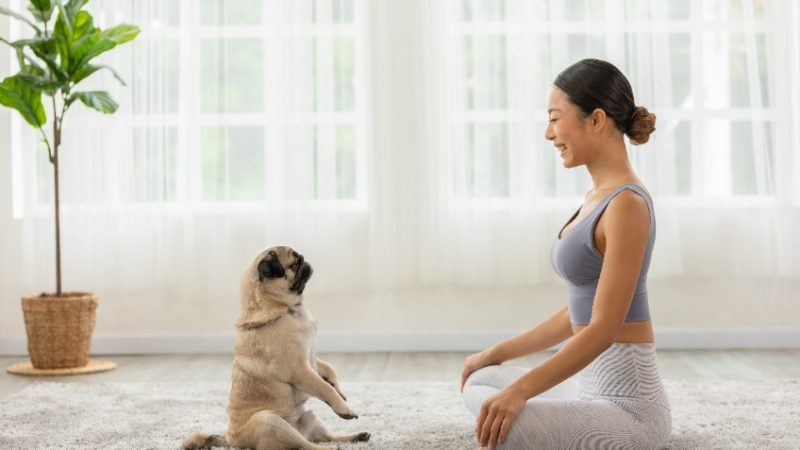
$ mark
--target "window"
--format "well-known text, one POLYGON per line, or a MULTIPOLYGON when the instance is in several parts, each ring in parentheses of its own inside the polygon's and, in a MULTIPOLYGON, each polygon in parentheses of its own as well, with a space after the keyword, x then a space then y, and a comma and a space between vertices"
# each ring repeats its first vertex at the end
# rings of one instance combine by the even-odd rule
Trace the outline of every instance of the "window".
POLYGON ((584 0, 528 2, 520 0, 451 0, 448 28, 450 95, 448 102, 452 136, 451 148, 454 176, 453 195, 457 198, 511 199, 527 197, 581 196, 590 182, 582 173, 564 172, 550 144, 544 141, 546 95, 558 72, 580 59, 593 56, 614 62, 630 80, 638 103, 658 114, 657 130, 645 148, 630 148, 632 164, 658 174, 653 186, 661 195, 715 197, 774 195, 774 149, 776 125, 772 87, 774 42, 770 22, 778 14, 773 1, 755 0, 588 1, 584 0))
MULTIPOLYGON (((235 204, 244 208, 262 208, 274 201, 297 200, 330 204, 364 202, 364 100, 362 3, 358 0, 201 0, 192 8, 179 0, 153 1, 120 0, 106 4, 100 2, 87 5, 99 27, 125 22, 136 24, 143 29, 137 40, 106 54, 104 63, 116 68, 129 85, 119 88, 111 77, 88 80, 84 88, 109 90, 121 107, 113 117, 76 107, 68 113, 62 148, 62 180, 85 178, 85 183, 65 183, 62 198, 65 204, 111 201, 146 205, 191 202, 211 208, 235 204), (104 140, 115 145, 91 146, 104 140)), ((38 156, 35 160, 38 204, 51 202, 52 171, 47 159, 38 156)))

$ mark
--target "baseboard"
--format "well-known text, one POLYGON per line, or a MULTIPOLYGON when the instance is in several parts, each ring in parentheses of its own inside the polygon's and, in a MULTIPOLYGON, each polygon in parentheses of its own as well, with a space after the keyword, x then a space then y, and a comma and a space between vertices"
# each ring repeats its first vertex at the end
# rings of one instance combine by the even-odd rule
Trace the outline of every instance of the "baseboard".
MULTIPOLYGON (((514 335, 514 331, 442 331, 430 332, 319 332, 316 349, 321 352, 439 351, 474 351, 486 348, 501 340, 514 335)), ((674 328, 655 331, 657 349, 773 349, 800 348, 800 328, 683 329, 674 328)), ((93 336, 92 355, 128 354, 220 353, 231 353, 235 340, 235 333, 216 333, 97 335, 93 336)), ((0 355, 23 355, 27 354, 25 338, 18 336, 0 337, 0 355)))

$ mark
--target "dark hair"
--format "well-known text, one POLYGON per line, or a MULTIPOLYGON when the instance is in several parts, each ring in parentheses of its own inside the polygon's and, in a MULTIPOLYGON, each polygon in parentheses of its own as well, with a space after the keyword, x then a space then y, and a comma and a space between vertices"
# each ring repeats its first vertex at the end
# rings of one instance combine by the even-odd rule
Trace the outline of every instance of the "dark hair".
POLYGON ((560 73, 554 81, 554 85, 565 93, 571 102, 575 104, 587 115, 599 107, 612 119, 619 130, 628 136, 632 144, 637 145, 647 143, 650 135, 655 129, 656 116, 648 111, 645 107, 635 105, 632 89, 629 82, 619 69, 609 62, 597 59, 584 59, 570 66, 560 73))

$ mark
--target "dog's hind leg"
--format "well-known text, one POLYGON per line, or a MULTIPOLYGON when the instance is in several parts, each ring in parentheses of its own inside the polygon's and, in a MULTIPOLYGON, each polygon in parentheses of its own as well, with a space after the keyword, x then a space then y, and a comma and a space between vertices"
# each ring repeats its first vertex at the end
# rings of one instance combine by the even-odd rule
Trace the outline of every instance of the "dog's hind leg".
POLYGON ((252 416, 247 422, 236 434, 235 439, 229 439, 229 445, 244 448, 250 448, 256 450, 280 450, 291 449, 314 450, 334 450, 338 447, 329 447, 318 445, 309 441, 296 429, 280 416, 270 411, 260 411, 252 416))
POLYGON ((371 435, 367 432, 359 432, 346 435, 337 436, 331 433, 319 419, 315 415, 313 411, 307 410, 301 417, 298 422, 298 429, 306 439, 312 442, 365 442, 369 440, 371 435))
POLYGON ((183 442, 182 447, 183 450, 191 450, 210 449, 213 447, 227 447, 228 443, 224 436, 218 435, 208 435, 201 433, 193 433, 183 442))

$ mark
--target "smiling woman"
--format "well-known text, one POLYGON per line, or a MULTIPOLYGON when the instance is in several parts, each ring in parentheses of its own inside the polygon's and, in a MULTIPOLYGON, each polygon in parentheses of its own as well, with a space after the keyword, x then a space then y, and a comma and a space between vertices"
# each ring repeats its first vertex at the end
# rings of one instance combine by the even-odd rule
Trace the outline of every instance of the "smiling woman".
POLYGON ((655 128, 655 116, 642 107, 635 106, 631 87, 625 76, 612 64, 598 59, 583 59, 564 70, 555 80, 547 108, 550 118, 545 135, 560 151, 566 169, 585 165, 594 183, 584 203, 552 243, 551 260, 554 270, 568 282, 568 305, 528 331, 467 358, 461 378, 466 406, 476 417, 476 434, 482 446, 510 448, 661 448, 669 438, 671 426, 670 405, 658 372, 646 281, 655 239, 656 223, 652 199, 630 166, 622 134, 643 144, 655 128), (575 335, 560 351, 530 371, 498 364, 553 346, 575 335), (580 397, 573 400, 533 399, 580 372, 580 397))
MULTIPOLYGON (((598 108, 611 120, 616 130, 628 136, 633 145, 646 144, 655 128, 656 116, 648 111, 644 106, 635 106, 631 85, 616 67, 600 60, 586 59, 560 74, 555 80, 548 110, 549 119, 544 138, 552 141, 559 150, 562 158, 566 156, 569 142, 573 150, 580 148, 583 143, 574 141, 582 136, 571 133, 577 122, 584 119, 598 108)), ((573 166, 568 166, 565 160, 565 167, 578 166, 577 161, 587 161, 572 158, 573 166)), ((569 155, 578 156, 572 151, 569 155)), ((584 159, 590 155, 583 155, 584 159)))

